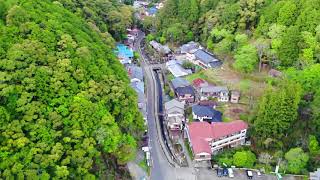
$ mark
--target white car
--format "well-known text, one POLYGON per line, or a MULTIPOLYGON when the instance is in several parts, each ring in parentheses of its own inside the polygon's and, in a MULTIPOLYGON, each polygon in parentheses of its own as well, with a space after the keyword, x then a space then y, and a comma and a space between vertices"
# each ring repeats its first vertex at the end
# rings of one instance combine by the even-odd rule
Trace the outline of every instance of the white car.
POLYGON ((261 176, 261 172, 259 171, 257 171, 257 175, 260 176, 261 176))
POLYGON ((253 174, 251 170, 248 170, 246 171, 248 179, 252 179, 253 178, 253 174))
POLYGON ((234 174, 232 168, 228 168, 228 173, 230 178, 233 178, 234 176, 234 174))

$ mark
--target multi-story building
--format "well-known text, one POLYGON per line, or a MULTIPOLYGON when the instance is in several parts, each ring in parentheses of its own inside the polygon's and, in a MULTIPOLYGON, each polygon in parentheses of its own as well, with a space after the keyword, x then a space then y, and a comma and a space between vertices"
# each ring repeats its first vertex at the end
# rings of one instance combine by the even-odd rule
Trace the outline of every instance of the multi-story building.
POLYGON ((191 103, 195 102, 195 92, 193 88, 191 87, 193 86, 188 86, 184 87, 179 87, 175 89, 175 93, 177 97, 179 100, 179 101, 187 103, 191 103))
POLYGON ((188 124, 185 128, 188 140, 193 152, 194 158, 196 161, 200 161, 211 160, 211 156, 217 153, 225 148, 232 148, 237 146, 244 145, 245 143, 246 134, 248 126, 246 122, 239 120, 229 122, 214 122, 210 124, 206 122, 193 122, 188 124))
POLYGON ((165 116, 167 123, 167 127, 171 130, 182 130, 182 125, 184 121, 185 117, 184 116, 184 105, 183 103, 178 101, 175 99, 165 103, 165 116))

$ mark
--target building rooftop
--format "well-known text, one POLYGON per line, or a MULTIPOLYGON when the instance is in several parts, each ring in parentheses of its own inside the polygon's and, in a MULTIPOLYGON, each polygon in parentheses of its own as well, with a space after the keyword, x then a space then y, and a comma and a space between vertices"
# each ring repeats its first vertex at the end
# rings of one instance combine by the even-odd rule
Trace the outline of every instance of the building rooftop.
POLYGON ((180 109, 184 109, 184 103, 181 102, 175 99, 172 100, 165 103, 165 110, 167 111, 172 108, 176 107, 180 109))
POLYGON ((132 65, 127 67, 128 69, 128 73, 130 77, 130 79, 140 79, 138 80, 143 81, 143 71, 141 67, 135 65, 132 65))
POLYGON ((163 45, 153 40, 151 42, 150 40, 150 45, 157 51, 165 54, 169 54, 171 52, 170 48, 166 45, 163 45))
POLYGON ((193 122, 188 124, 188 126, 189 134, 192 145, 193 152, 197 154, 198 153, 204 152, 211 153, 211 149, 208 141, 217 140, 224 137, 224 136, 231 135, 235 133, 248 128, 248 126, 246 122, 239 120, 235 120, 237 121, 227 122, 215 122, 210 124, 206 122, 193 122))
POLYGON ((190 84, 187 80, 183 78, 178 77, 174 79, 171 81, 171 82, 174 89, 179 88, 177 87, 182 87, 189 86, 190 84))
POLYGON ((206 87, 202 87, 201 90, 202 93, 215 93, 224 92, 228 92, 228 88, 224 86, 204 86, 206 87))
POLYGON ((210 54, 207 52, 201 49, 198 50, 194 53, 195 57, 201 61, 206 64, 209 64, 210 62, 221 61, 217 59, 211 54, 210 54))
POLYGON ((199 44, 193 41, 188 42, 190 43, 185 44, 180 47, 180 50, 182 54, 189 53, 190 53, 190 51, 194 50, 199 48, 199 44))
POLYGON ((232 90, 231 92, 231 96, 236 97, 240 97, 240 91, 236 90, 232 90))
POLYGON ((117 44, 115 52, 117 53, 118 58, 125 59, 133 58, 134 56, 133 51, 127 46, 123 44, 117 44))
POLYGON ((174 77, 178 77, 185 76, 193 73, 192 72, 190 69, 185 69, 181 66, 179 62, 175 60, 172 60, 166 63, 167 68, 171 73, 172 75, 173 73, 174 77))
POLYGON ((131 82, 131 87, 132 87, 138 92, 139 91, 143 93, 144 93, 144 82, 140 81, 133 81, 135 82, 131 82))
POLYGON ((204 106, 209 106, 213 107, 218 105, 218 102, 211 100, 202 100, 201 102, 200 100, 198 104, 204 106))
POLYGON ((175 89, 176 93, 180 96, 181 96, 188 94, 192 94, 190 95, 195 96, 195 94, 194 89, 190 86, 186 86, 184 87, 179 87, 175 89))
POLYGON ((192 108, 192 112, 196 115, 200 117, 212 117, 211 123, 212 122, 221 122, 222 120, 222 114, 221 112, 214 109, 213 108, 212 106, 195 105, 193 105, 192 108))
POLYGON ((198 88, 206 86, 208 86, 208 85, 207 81, 204 80, 200 78, 198 78, 194 80, 193 81, 192 83, 194 87, 198 88))

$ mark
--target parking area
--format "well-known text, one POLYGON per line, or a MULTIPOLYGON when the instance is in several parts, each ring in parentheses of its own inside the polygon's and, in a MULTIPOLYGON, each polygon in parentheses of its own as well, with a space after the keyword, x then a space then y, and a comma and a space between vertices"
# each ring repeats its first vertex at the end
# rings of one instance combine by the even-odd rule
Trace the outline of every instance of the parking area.
MULTIPOLYGON (((227 176, 219 177, 218 178, 217 174, 216 170, 205 168, 198 168, 197 173, 198 180, 229 180, 233 179, 240 180, 248 180, 248 178, 245 170, 233 170, 234 174, 234 176, 233 178, 225 177, 227 176)), ((271 175, 266 175, 262 174, 261 176, 258 176, 256 172, 253 172, 253 180, 277 180, 277 178, 275 176, 271 175)))
MULTIPOLYGON (((232 178, 226 176, 218 177, 217 175, 217 171, 213 169, 209 168, 196 168, 197 180, 233 180, 231 179, 238 180, 249 180, 248 178, 245 170, 233 169, 234 177, 232 178)), ((252 180, 277 180, 276 176, 274 175, 267 174, 263 174, 260 176, 258 176, 256 172, 253 172, 253 176, 252 180)), ((283 175, 283 180, 303 180, 303 177, 300 176, 286 175, 284 177, 283 175)))

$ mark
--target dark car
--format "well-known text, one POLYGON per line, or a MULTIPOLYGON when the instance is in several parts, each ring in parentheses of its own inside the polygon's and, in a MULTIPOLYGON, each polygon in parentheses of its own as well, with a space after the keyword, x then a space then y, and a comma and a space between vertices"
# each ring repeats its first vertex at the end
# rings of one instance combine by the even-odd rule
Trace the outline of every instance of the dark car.
POLYGON ((228 172, 227 168, 223 168, 223 176, 228 176, 228 172))
POLYGON ((217 175, 218 177, 222 177, 223 175, 223 170, 221 168, 217 168, 217 175))

